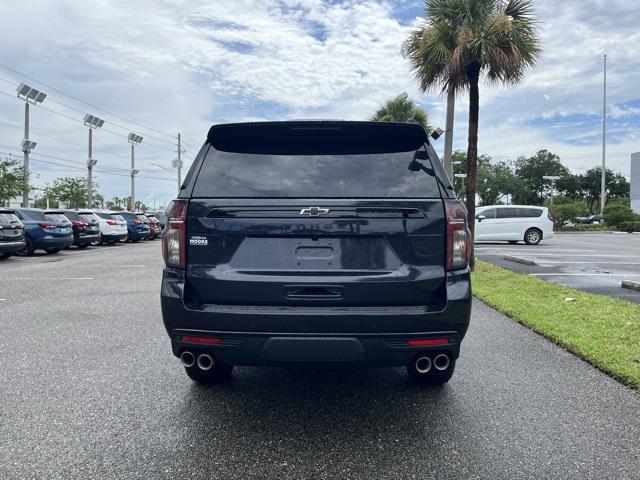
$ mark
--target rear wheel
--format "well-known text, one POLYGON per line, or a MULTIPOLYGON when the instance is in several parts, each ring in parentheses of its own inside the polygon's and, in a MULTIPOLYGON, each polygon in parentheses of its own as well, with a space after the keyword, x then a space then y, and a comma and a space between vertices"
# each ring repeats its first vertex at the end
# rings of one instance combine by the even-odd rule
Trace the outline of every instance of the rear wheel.
POLYGON ((184 367, 186 373, 190 379, 198 383, 207 384, 223 382, 230 378, 234 367, 233 365, 225 365, 216 363, 215 365, 208 370, 201 370, 196 364, 191 367, 184 367))
POLYGON ((48 248, 44 250, 46 253, 52 255, 52 254, 56 254, 61 250, 58 248, 48 248))
POLYGON ((525 243, 529 245, 535 245, 539 244, 542 239, 542 233, 539 229, 535 228, 530 228, 525 232, 524 239, 525 243))
POLYGON ((32 242, 29 238, 26 238, 25 241, 26 244, 24 248, 18 252, 16 253, 21 256, 32 255, 33 255, 35 249, 32 242))
POLYGON ((407 370, 409 378, 412 382, 427 385, 441 385, 447 383, 451 378, 455 369, 455 361, 445 354, 447 358, 443 359, 439 354, 426 354, 419 355, 407 366, 407 370), (436 368, 436 364, 441 368, 445 365, 447 367, 441 370, 436 368))

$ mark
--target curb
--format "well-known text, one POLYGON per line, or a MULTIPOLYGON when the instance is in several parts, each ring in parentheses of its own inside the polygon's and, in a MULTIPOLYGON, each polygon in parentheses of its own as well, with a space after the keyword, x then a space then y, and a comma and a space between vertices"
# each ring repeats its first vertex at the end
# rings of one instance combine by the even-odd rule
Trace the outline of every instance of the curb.
POLYGON ((627 233, 620 231, 601 230, 597 231, 553 231, 554 235, 575 234, 602 234, 623 233, 627 233))
POLYGON ((627 280, 623 280, 621 283, 621 287, 624 288, 632 290, 639 291, 640 293, 640 282, 627 280))
POLYGON ((538 264, 533 260, 525 257, 521 257, 509 255, 505 255, 502 257, 505 261, 506 260, 530 266, 538 266, 538 264))

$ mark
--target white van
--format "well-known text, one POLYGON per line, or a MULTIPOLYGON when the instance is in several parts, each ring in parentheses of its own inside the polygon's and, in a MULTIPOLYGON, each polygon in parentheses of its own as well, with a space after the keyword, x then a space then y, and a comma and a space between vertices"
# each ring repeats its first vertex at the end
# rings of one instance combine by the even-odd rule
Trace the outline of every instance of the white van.
POLYGON ((536 245, 543 239, 547 239, 553 237, 553 220, 549 215, 548 208, 536 206, 518 205, 479 206, 476 211, 475 230, 475 241, 507 241, 513 244, 522 241, 530 245, 536 245))

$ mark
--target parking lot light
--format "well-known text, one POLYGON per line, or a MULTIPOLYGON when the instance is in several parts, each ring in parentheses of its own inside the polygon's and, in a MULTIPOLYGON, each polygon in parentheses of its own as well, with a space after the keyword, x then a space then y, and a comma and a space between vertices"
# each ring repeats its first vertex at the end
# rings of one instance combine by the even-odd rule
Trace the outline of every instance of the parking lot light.
POLYGON ((24 100, 25 104, 24 134, 24 138, 22 142, 22 150, 24 154, 24 159, 23 168, 24 176, 23 191, 22 208, 29 208, 29 200, 28 196, 29 188, 29 154, 36 144, 35 142, 29 142, 29 110, 30 104, 36 105, 41 103, 46 99, 46 94, 23 83, 21 83, 16 90, 18 98, 24 100))
POLYGON ((136 134, 132 132, 130 132, 127 138, 129 143, 131 144, 131 174, 130 211, 135 211, 135 176, 140 172, 135 169, 135 145, 141 144, 143 137, 136 134))
POLYGON ((93 158, 92 151, 92 133, 93 129, 101 128, 105 121, 91 114, 85 114, 83 121, 85 126, 89 127, 88 150, 87 171, 87 204, 88 208, 93 208, 93 199, 92 195, 93 191, 92 173, 93 167, 98 162, 93 158))

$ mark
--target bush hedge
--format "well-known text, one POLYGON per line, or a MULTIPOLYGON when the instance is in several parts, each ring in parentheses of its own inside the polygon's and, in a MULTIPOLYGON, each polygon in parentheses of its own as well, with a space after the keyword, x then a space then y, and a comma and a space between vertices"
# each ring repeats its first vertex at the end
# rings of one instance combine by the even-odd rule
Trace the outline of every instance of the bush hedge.
POLYGON ((640 221, 628 221, 626 222, 622 222, 618 227, 619 230, 629 232, 629 233, 634 232, 640 232, 640 221))

